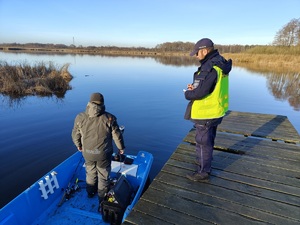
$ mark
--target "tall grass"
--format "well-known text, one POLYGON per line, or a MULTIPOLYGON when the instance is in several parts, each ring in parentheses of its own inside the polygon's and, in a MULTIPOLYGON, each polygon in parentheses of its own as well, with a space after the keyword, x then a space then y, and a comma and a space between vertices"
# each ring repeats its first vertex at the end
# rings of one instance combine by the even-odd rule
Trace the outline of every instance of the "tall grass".
POLYGON ((300 55, 286 54, 271 54, 255 53, 255 54, 246 52, 248 53, 227 53, 222 55, 227 58, 231 58, 233 61, 233 65, 248 68, 255 68, 259 70, 265 70, 277 73, 278 74, 283 74, 300 73, 300 55))
POLYGON ((58 97, 63 97, 67 90, 72 89, 69 83, 73 77, 68 71, 69 64, 66 64, 61 67, 56 66, 51 62, 47 63, 43 62, 36 63, 35 65, 31 65, 25 62, 12 65, 4 61, 0 61, 0 93, 15 98, 31 95, 49 96, 54 95, 58 97))
POLYGON ((300 45, 298 46, 257 46, 246 50, 245 53, 252 54, 270 54, 270 55, 274 54, 279 55, 300 56, 300 45))

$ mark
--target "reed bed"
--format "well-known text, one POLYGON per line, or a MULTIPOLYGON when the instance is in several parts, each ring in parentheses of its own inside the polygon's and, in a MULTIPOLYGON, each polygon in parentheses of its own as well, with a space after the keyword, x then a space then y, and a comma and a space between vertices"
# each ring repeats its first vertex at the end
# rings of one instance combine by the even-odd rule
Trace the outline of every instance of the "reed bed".
POLYGON ((0 61, 0 93, 15 98, 27 96, 31 95, 48 96, 56 95, 58 97, 63 97, 67 90, 73 89, 72 88, 69 83, 73 77, 68 71, 69 64, 66 64, 60 67, 56 66, 51 62, 47 63, 43 62, 36 63, 35 65, 31 65, 25 62, 12 65, 4 61, 0 61))
POLYGON ((224 53, 224 57, 228 59, 231 58, 233 61, 233 65, 237 66, 254 69, 255 68, 259 71, 263 70, 272 72, 288 74, 293 73, 300 73, 300 55, 286 54, 270 54, 254 53, 256 54, 248 53, 224 53))
POLYGON ((300 59, 300 55, 286 54, 266 54, 236 53, 234 54, 224 54, 225 58, 231 58, 235 66, 246 68, 247 70, 255 72, 261 74, 267 78, 267 86, 270 91, 276 99, 281 100, 287 100, 292 107, 293 107, 295 111, 300 111, 300 59))

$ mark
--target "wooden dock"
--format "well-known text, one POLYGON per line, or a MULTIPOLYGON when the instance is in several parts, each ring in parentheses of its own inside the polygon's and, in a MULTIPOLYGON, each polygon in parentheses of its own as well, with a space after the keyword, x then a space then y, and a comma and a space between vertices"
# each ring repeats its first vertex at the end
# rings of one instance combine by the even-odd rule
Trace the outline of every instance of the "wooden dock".
POLYGON ((194 139, 195 131, 191 130, 180 144, 126 219, 125 224, 152 225, 175 224, 184 225, 207 224, 300 224, 300 137, 296 130, 285 116, 248 113, 230 111, 224 119, 218 130, 215 146, 212 173, 208 183, 193 182, 187 179, 186 174, 196 169, 193 163, 195 159, 195 143, 194 139))

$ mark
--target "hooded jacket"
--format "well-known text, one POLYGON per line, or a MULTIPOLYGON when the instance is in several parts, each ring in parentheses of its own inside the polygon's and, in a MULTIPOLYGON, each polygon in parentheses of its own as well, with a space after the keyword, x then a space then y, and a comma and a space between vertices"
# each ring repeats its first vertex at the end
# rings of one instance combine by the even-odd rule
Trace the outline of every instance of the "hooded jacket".
POLYGON ((213 92, 215 88, 217 81, 218 75, 217 71, 212 67, 217 66, 223 71, 223 74, 229 74, 232 68, 232 59, 227 60, 219 54, 218 50, 213 50, 212 52, 208 53, 204 59, 200 61, 201 65, 198 69, 194 74, 194 79, 193 84, 194 88, 193 90, 189 90, 185 92, 185 98, 190 101, 187 107, 186 112, 184 118, 190 120, 191 118, 191 108, 194 100, 200 100, 204 98, 213 92))
POLYGON ((75 145, 82 148, 83 155, 86 160, 95 161, 100 161, 100 165, 103 167, 109 166, 111 162, 111 158, 113 151, 113 145, 112 141, 114 141, 118 149, 125 149, 123 137, 118 125, 116 117, 108 112, 105 111, 105 106, 89 102, 86 108, 86 111, 81 113, 76 116, 72 133, 72 139, 75 145))

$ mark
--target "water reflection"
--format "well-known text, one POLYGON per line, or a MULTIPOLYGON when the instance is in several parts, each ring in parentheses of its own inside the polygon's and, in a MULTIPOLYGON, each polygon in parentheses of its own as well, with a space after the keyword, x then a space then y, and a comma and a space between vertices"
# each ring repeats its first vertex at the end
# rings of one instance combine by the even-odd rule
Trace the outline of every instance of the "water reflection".
MULTIPOLYGON (((13 96, 0 94, 0 102, 2 107, 4 106, 6 107, 15 109, 20 108, 25 104, 26 104, 26 100, 33 97, 32 95, 28 96, 13 96)), ((40 95, 36 95, 37 98, 42 98, 47 101, 50 100, 56 104, 61 103, 59 104, 63 103, 64 97, 65 99, 65 94, 62 95, 58 94, 56 95, 49 95, 45 96, 40 95)))
POLYGON ((179 57, 171 56, 158 56, 154 58, 156 62, 166 65, 170 65, 179 67, 184 66, 188 66, 199 65, 199 63, 194 57, 184 56, 179 57))
POLYGON ((26 97, 15 97, 4 95, 0 95, 0 99, 2 103, 1 105, 5 105, 11 108, 17 108, 21 106, 26 97))
MULTIPOLYGON (((267 87, 270 93, 278 100, 282 101, 286 101, 293 107, 295 111, 300 111, 300 74, 293 71, 288 71, 287 68, 279 67, 276 68, 272 67, 263 66, 255 64, 240 64, 239 62, 238 66, 244 68, 250 72, 254 72, 258 75, 266 76, 267 82, 267 87)), ((125 57, 130 59, 136 59, 140 58, 142 59, 149 58, 153 59, 158 63, 164 65, 168 65, 178 67, 183 67, 198 66, 199 63, 195 57, 183 56, 166 56, 132 55, 105 55, 85 54, 87 55, 79 54, 74 55, 66 54, 51 54, 51 56, 58 57, 65 57, 72 58, 74 64, 77 64, 76 57, 81 58, 87 56, 92 57, 109 58, 107 59, 125 57)), ((20 104, 24 97, 10 96, 3 96, 6 100, 7 104, 11 106, 20 104)), ((58 99, 63 99, 66 93, 54 93, 54 97, 58 99)), ((27 54, 30 55, 41 56, 45 57, 50 54, 33 53, 35 54, 27 54)), ((20 53, 14 53, 17 54, 22 54, 20 53)))
POLYGON ((267 85, 269 90, 277 100, 287 100, 292 107, 293 107, 295 111, 300 111, 300 74, 282 74, 270 73, 266 75, 267 77, 267 85))
POLYGON ((245 68, 247 71, 254 72, 259 75, 266 77, 267 81, 267 87, 271 94, 278 100, 283 101, 287 101, 290 105, 296 111, 300 111, 300 73, 294 71, 294 68, 290 68, 282 67, 262 67, 261 65, 245 64, 239 64, 239 66, 245 68))

